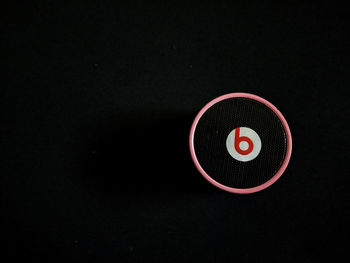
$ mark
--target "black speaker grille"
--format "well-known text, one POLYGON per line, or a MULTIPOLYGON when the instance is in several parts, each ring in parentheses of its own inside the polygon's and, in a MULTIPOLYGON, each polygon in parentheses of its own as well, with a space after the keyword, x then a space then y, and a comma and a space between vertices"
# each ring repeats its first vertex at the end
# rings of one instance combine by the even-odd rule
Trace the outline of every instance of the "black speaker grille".
POLYGON ((253 99, 241 97, 235 97, 220 101, 212 106, 202 115, 197 124, 194 134, 194 147, 197 158, 200 164, 207 174, 216 181, 226 186, 241 189, 255 187, 260 185, 266 182, 273 177, 280 168, 286 156, 287 145, 286 134, 282 122, 274 112, 264 104, 253 99), (235 159, 229 154, 226 148, 226 140, 229 133, 237 127, 247 127, 253 129, 260 137, 262 145, 259 155, 253 160, 246 162, 242 162, 235 159))

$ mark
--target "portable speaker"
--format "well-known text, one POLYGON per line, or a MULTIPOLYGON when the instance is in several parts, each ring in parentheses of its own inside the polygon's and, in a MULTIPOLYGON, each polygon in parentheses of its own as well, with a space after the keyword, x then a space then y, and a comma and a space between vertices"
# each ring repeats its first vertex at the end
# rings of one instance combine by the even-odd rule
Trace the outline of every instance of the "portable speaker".
POLYGON ((264 99, 255 95, 244 93, 234 93, 217 97, 202 108, 194 120, 191 128, 189 140, 191 156, 195 165, 204 178, 214 185, 224 190, 235 193, 253 193, 264 189, 278 180, 285 170, 291 157, 292 141, 290 129, 284 117, 276 107, 264 99))

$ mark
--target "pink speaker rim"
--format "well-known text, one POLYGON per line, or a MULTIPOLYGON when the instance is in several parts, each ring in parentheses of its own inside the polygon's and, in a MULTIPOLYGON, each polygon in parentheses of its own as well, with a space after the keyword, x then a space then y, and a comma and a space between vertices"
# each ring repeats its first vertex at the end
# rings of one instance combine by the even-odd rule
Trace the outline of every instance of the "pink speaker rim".
POLYGON ((256 95, 251 94, 247 93, 230 93, 218 97, 214 99, 205 105, 199 112, 195 118, 193 123, 191 127, 189 139, 189 146, 192 159, 196 167, 203 177, 212 184, 217 187, 223 190, 233 193, 243 194, 247 194, 257 192, 262 190, 270 186, 278 180, 284 172, 289 162, 291 157, 292 147, 292 138, 290 130, 287 122, 280 111, 272 104, 268 101, 256 95), (200 119, 205 112, 211 107, 215 104, 223 100, 228 99, 235 97, 241 97, 253 99, 258 101, 262 103, 271 109, 278 117, 281 121, 285 130, 287 139, 287 146, 286 155, 284 160, 280 168, 272 178, 266 182, 258 186, 250 188, 234 188, 226 186, 216 181, 207 174, 200 164, 196 156, 194 145, 194 136, 195 130, 200 119))

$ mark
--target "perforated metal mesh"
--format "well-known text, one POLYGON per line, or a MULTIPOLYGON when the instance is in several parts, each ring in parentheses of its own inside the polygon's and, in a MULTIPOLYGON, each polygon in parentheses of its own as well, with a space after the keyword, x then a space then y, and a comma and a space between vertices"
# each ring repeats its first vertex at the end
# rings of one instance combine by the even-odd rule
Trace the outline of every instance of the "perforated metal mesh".
POLYGON ((274 176, 281 166, 286 155, 287 145, 286 134, 281 121, 271 109, 262 103, 252 99, 240 97, 236 97, 223 100, 210 107, 202 116, 199 120, 194 133, 194 147, 197 158, 200 164, 207 174, 215 180, 223 185, 235 188, 249 188, 261 185, 266 182, 274 176), (229 133, 237 127, 248 127, 252 129, 259 135, 262 145, 260 153, 255 159, 245 162, 238 161, 231 157, 226 148, 226 140, 229 133))

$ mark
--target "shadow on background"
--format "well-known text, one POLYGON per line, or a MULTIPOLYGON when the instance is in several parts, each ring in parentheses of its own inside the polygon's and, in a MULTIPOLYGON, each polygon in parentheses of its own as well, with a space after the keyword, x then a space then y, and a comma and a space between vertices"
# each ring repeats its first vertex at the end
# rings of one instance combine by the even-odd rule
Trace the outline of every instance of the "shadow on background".
POLYGON ((93 128, 93 132, 89 137, 88 148, 84 166, 87 170, 83 173, 89 183, 103 191, 110 191, 116 193, 183 193, 213 191, 212 186, 205 181, 196 169, 190 157, 188 142, 190 128, 194 118, 194 114, 171 114, 151 112, 131 113, 107 117, 93 128))

